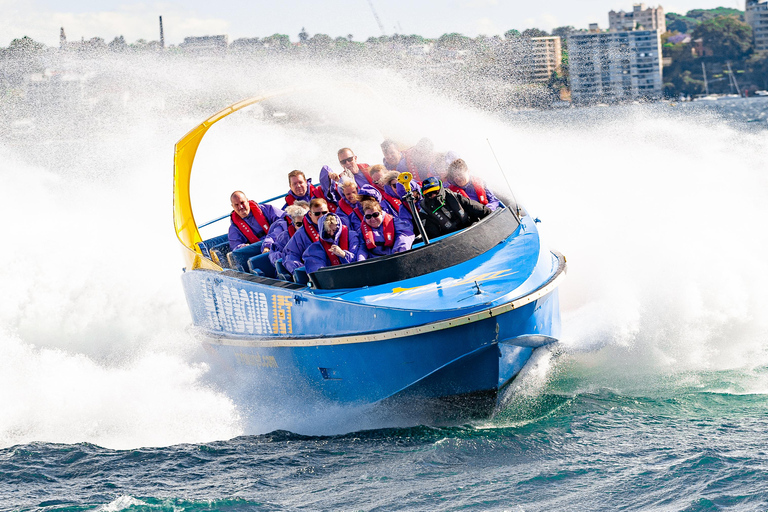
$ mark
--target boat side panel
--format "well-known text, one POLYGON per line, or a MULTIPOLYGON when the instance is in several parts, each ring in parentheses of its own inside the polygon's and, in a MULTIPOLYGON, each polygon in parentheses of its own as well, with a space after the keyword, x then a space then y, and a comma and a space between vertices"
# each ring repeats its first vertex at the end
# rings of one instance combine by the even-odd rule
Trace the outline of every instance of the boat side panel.
POLYGON ((512 378, 530 357, 531 350, 521 350, 501 361, 497 341, 527 334, 552 335, 551 323, 538 317, 552 312, 541 303, 552 303, 551 294, 542 299, 495 317, 441 331, 367 343, 290 347, 229 344, 227 339, 208 340, 208 345, 240 376, 260 390, 253 392, 270 396, 293 395, 297 389, 314 389, 325 399, 338 403, 372 403, 399 394, 403 396, 427 396, 458 395, 496 390, 500 384, 512 378), (499 374, 500 364, 504 375, 499 374))

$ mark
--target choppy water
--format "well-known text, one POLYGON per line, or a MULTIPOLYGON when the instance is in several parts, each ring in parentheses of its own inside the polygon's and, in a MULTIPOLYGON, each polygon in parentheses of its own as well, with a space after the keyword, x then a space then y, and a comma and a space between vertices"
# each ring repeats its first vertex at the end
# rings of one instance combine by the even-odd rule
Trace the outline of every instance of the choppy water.
MULTIPOLYGON (((172 230, 170 185, 173 144, 196 123, 230 102, 304 77, 307 69, 250 69, 233 63, 157 64, 141 61, 88 63, 91 69, 110 78, 83 106, 44 107, 27 121, 5 129, 0 145, 0 211, 6 259, 0 279, 0 510, 768 510, 768 316, 768 274, 763 261, 768 243, 767 129, 768 99, 726 100, 710 105, 637 105, 488 115, 456 105, 385 72, 370 71, 388 107, 380 115, 409 127, 408 137, 430 134, 438 147, 455 148, 499 188, 505 184, 487 148, 490 141, 518 197, 542 221, 542 235, 569 258, 569 276, 561 290, 564 336, 557 348, 540 354, 516 383, 516 392, 492 420, 453 427, 394 426, 348 411, 274 410, 240 401, 186 331, 189 319, 179 280, 181 259, 172 230)), ((209 136, 200 151, 200 167, 213 177, 192 183, 201 221, 221 214, 232 189, 283 188, 283 175, 295 166, 311 173, 347 144, 376 160, 381 134, 372 129, 322 130, 298 122, 272 126, 243 115, 209 136)), ((328 80, 337 70, 311 69, 310 80, 328 80)))

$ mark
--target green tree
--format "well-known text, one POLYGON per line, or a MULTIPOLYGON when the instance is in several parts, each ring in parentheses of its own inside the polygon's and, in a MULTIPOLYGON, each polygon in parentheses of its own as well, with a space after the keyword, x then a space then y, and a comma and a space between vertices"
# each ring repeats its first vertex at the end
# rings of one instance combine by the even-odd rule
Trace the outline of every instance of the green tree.
POLYGON ((277 33, 263 39, 263 43, 268 47, 272 49, 281 50, 287 49, 291 47, 289 36, 284 34, 277 34, 277 33))
POLYGON ((511 39, 520 37, 522 35, 521 34, 518 30, 514 29, 510 29, 504 33, 504 37, 507 39, 511 39))
POLYGON ((529 28, 531 29, 526 29, 522 32, 522 36, 525 37, 547 37, 549 34, 545 31, 541 30, 537 28, 529 28))
POLYGON ((452 33, 448 34, 444 34, 438 38, 435 44, 436 48, 451 49, 469 49, 472 45, 472 39, 459 33, 452 33))
POLYGON ((704 46, 711 50, 714 58, 729 60, 741 59, 745 57, 751 52, 752 42, 752 27, 731 16, 719 16, 703 22, 694 29, 692 35, 693 39, 702 38, 704 46))
POLYGON ((38 55, 44 50, 45 45, 37 42, 27 36, 21 38, 12 40, 5 53, 11 57, 29 57, 38 55))
POLYGON ((108 44, 108 48, 112 51, 117 52, 122 52, 127 50, 128 46, 123 36, 121 35, 116 37, 108 44))

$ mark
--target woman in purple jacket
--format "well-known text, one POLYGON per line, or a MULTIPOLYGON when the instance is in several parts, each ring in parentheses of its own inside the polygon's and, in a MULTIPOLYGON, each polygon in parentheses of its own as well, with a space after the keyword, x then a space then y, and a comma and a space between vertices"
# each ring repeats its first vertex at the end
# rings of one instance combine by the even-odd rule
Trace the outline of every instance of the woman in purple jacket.
POLYGON ((340 217, 333 213, 328 213, 321 218, 318 223, 320 239, 309 246, 304 252, 302 257, 306 272, 311 273, 323 267, 348 263, 355 261, 358 248, 358 237, 356 232, 352 231, 342 222, 340 217))
POLYGON ((361 207, 364 213, 364 220, 361 224, 359 234, 360 241, 357 255, 360 260, 402 252, 410 249, 415 237, 410 223, 383 211, 380 204, 372 200, 362 201, 361 207))

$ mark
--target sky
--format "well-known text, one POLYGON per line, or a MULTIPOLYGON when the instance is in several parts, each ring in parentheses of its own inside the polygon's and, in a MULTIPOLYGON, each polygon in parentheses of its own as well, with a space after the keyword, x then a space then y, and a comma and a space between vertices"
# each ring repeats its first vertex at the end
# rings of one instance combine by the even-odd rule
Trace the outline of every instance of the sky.
MULTIPOLYGON (((500 35, 510 29, 540 28, 548 31, 559 26, 571 25, 577 28, 585 28, 594 21, 607 29, 609 10, 632 10, 632 1, 608 0, 549 0, 545 2, 514 0, 224 0, 151 1, 137 2, 113 0, 0 0, 0 46, 6 47, 12 40, 26 35, 49 46, 58 46, 60 28, 64 27, 69 41, 101 37, 108 42, 121 34, 129 44, 139 39, 159 40, 158 17, 162 15, 166 45, 182 43, 184 37, 227 34, 230 41, 243 37, 264 37, 276 33, 286 34, 295 42, 302 27, 311 35, 324 33, 334 37, 352 35, 357 42, 382 34, 372 11, 373 6, 387 34, 416 34, 434 39, 445 33, 457 32, 472 37, 479 35, 500 35)), ((666 12, 686 13, 690 9, 724 7, 744 9, 744 0, 674 0, 662 5, 666 12)))

